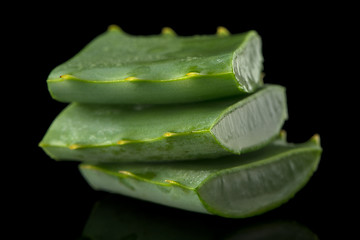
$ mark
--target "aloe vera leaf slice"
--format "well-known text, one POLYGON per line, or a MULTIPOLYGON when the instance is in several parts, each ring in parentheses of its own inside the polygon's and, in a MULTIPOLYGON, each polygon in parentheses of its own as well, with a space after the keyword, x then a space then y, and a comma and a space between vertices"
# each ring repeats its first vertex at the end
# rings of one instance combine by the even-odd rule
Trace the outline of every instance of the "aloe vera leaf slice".
POLYGON ((138 106, 101 105, 72 103, 54 120, 40 144, 40 145, 52 158, 60 160, 99 161, 106 162, 119 161, 161 161, 190 160, 202 158, 213 158, 234 153, 239 154, 260 148, 270 142, 279 132, 287 116, 285 88, 275 85, 267 85, 258 91, 245 97, 235 97, 193 104, 138 106))
POLYGON ((94 189, 116 193, 173 207, 192 211, 217 215, 230 218, 243 218, 261 214, 277 207, 289 200, 307 183, 319 164, 322 151, 318 134, 313 136, 307 143, 295 144, 288 143, 284 140, 278 140, 257 151, 238 156, 234 155, 206 161, 188 161, 168 163, 124 163, 80 164, 79 169, 86 180, 94 189))
POLYGON ((97 37, 71 59, 55 68, 49 75, 47 81, 49 91, 54 99, 64 102, 109 103, 144 104, 159 104, 193 102, 207 100, 253 92, 263 83, 261 77, 263 57, 261 51, 261 39, 255 31, 230 35, 220 33, 216 35, 178 36, 171 37, 167 34, 144 36, 134 36, 112 27, 111 30, 104 33, 97 37))

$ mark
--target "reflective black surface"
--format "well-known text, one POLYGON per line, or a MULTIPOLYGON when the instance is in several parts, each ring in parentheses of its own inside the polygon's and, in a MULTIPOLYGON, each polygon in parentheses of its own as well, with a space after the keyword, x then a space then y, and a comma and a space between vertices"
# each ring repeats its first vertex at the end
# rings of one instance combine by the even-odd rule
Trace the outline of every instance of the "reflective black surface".
POLYGON ((164 209, 164 207, 152 204, 142 203, 137 200, 116 196, 108 196, 95 204, 84 228, 81 239, 139 239, 158 240, 167 239, 171 239, 175 240, 180 239, 196 240, 224 239, 233 240, 237 239, 250 240, 273 239, 296 239, 311 240, 318 239, 316 235, 307 228, 293 221, 286 220, 270 219, 257 221, 245 220, 232 220, 181 211, 177 211, 173 209, 164 209))
MULTIPOLYGON (((259 239, 271 239, 274 234, 278 240, 281 235, 291 234, 284 239, 312 239, 315 235, 320 239, 348 239, 355 223, 357 205, 353 203, 356 179, 349 172, 355 168, 356 154, 349 153, 351 141, 347 139, 348 134, 356 135, 353 122, 355 95, 343 93, 352 89, 349 81, 335 75, 340 58, 335 57, 337 44, 343 36, 343 26, 324 8, 294 6, 278 12, 268 9, 254 17, 255 10, 245 16, 224 5, 225 10, 201 11, 169 10, 141 15, 133 9, 107 14, 111 7, 104 11, 88 12, 84 10, 76 10, 68 6, 58 6, 44 11, 28 11, 18 17, 21 23, 14 22, 10 37, 21 53, 14 53, 16 60, 9 60, 17 69, 10 71, 13 77, 8 79, 12 85, 8 88, 3 87, 4 94, 7 90, 12 94, 4 103, 9 109, 4 127, 13 130, 7 140, 6 150, 11 152, 10 167, 3 168, 7 177, 3 183, 8 191, 4 198, 10 202, 3 205, 8 215, 4 217, 12 228, 8 228, 14 236, 34 236, 38 239, 78 239, 91 223, 93 231, 101 231, 102 226, 96 224, 95 215, 91 215, 93 205, 109 196, 105 193, 93 191, 80 175, 75 162, 57 162, 49 158, 37 145, 54 118, 67 105, 52 100, 47 90, 45 81, 50 71, 56 66, 69 59, 94 37, 106 30, 108 25, 115 23, 131 34, 156 34, 165 26, 171 26, 179 35, 212 34, 221 24, 234 33, 254 29, 262 36, 265 70, 265 82, 279 84, 287 88, 289 116, 284 128, 288 133, 288 140, 294 142, 304 142, 315 133, 319 133, 324 150, 319 168, 310 181, 294 198, 279 208, 262 215, 242 220, 227 219, 182 211, 124 197, 119 197, 119 207, 125 207, 129 226, 135 230, 126 232, 122 239, 140 239, 136 232, 160 230, 150 233, 156 235, 161 231, 166 232, 162 225, 168 225, 175 236, 199 237, 194 239, 259 239), (129 203, 136 214, 146 212, 145 220, 140 220, 143 216, 132 215, 129 203), (298 232, 302 238, 292 237, 293 232, 298 232), (137 217, 140 224, 136 226, 137 217), (220 16, 219 11, 225 13, 220 16)), ((117 223, 109 222, 109 227, 117 223)))

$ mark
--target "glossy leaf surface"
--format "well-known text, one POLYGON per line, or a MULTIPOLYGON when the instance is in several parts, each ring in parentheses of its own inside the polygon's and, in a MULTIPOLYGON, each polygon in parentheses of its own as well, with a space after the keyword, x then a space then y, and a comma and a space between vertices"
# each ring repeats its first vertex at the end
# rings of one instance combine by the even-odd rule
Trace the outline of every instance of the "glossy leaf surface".
POLYGON ((143 163, 121 164, 112 163, 94 164, 80 164, 81 172, 90 185, 95 189, 121 194, 165 205, 192 211, 213 214, 231 218, 242 218, 257 215, 277 207, 290 199, 300 189, 305 185, 317 168, 320 159, 321 151, 319 136, 315 136, 304 144, 289 144, 283 139, 279 139, 262 149, 239 156, 235 155, 206 161, 189 161, 169 163, 143 163))
POLYGON ((50 74, 47 81, 49 90, 54 99, 65 102, 106 103, 149 104, 160 104, 193 102, 232 96, 255 91, 262 83, 261 75, 263 58, 261 51, 261 39, 255 31, 240 34, 228 35, 221 31, 216 35, 208 35, 184 37, 166 34, 146 36, 135 36, 127 34, 116 28, 111 29, 97 37, 75 56, 68 61, 55 68, 50 74))
POLYGON ((116 195, 110 195, 96 203, 87 221, 82 234, 83 240, 117 240, 121 239, 152 240, 240 240, 267 240, 271 239, 278 240, 314 240, 318 239, 314 233, 304 226, 291 221, 272 220, 263 222, 240 219, 232 220, 221 218, 213 218, 205 215, 171 209, 166 209, 165 207, 116 195))
POLYGON ((53 122, 40 144, 43 149, 52 157, 59 160, 76 160, 94 162, 157 161, 191 160, 205 158, 213 158, 234 153, 239 154, 262 147, 272 140, 279 132, 287 116, 286 98, 284 88, 274 85, 269 85, 252 94, 245 97, 236 97, 198 103, 175 105, 134 105, 129 106, 84 104, 74 103, 68 106, 53 122))

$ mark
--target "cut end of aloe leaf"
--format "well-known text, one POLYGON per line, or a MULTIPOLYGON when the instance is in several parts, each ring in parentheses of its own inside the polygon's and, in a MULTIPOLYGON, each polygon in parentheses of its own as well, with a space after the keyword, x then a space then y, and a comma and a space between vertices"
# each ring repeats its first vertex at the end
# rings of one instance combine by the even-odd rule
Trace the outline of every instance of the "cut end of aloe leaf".
POLYGON ((253 150, 265 145, 275 137, 278 135, 284 121, 287 117, 287 111, 285 89, 279 86, 272 86, 260 90, 248 98, 248 101, 244 101, 234 106, 225 113, 219 121, 212 127, 211 132, 222 146, 231 152, 238 154, 249 150, 253 150))
POLYGON ((281 147, 275 144, 262 150, 247 155, 249 159, 266 151, 278 153, 273 155, 269 154, 265 159, 248 163, 231 169, 226 169, 214 175, 198 188, 198 192, 199 196, 209 212, 226 217, 237 218, 243 218, 258 215, 273 209, 281 205, 291 199, 310 179, 313 174, 317 169, 320 160, 322 149, 319 142, 320 136, 317 134, 306 143, 294 145, 287 144, 281 135, 278 141, 284 141, 281 147), (289 148, 289 151, 281 151, 282 147, 283 149, 289 148))
POLYGON ((247 217, 257 215, 266 212, 279 206, 287 201, 295 195, 307 182, 317 167, 320 155, 318 150, 304 153, 297 153, 291 156, 283 156, 272 163, 270 167, 265 165, 246 167, 237 171, 233 170, 223 174, 221 177, 215 177, 199 188, 199 195, 209 211, 222 216, 241 217, 247 217), (214 189, 217 189, 216 194, 214 189))
POLYGON ((263 68, 263 56, 261 51, 262 47, 261 38, 255 33, 257 32, 253 32, 247 36, 249 39, 247 44, 235 51, 232 64, 234 73, 237 80, 242 89, 246 92, 252 92, 260 86, 262 85, 262 76, 261 76, 263 68))

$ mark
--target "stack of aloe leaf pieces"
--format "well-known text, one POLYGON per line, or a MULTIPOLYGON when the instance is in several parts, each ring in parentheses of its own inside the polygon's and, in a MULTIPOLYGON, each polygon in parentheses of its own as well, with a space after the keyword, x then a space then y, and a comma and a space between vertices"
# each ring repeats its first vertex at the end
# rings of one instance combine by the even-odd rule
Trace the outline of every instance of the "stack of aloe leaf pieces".
POLYGON ((286 143, 286 133, 281 129, 287 117, 285 87, 263 83, 263 60, 260 36, 254 31, 231 35, 225 27, 219 27, 215 35, 178 36, 171 28, 164 28, 160 35, 136 36, 125 33, 117 26, 111 25, 106 32, 97 37, 75 56, 52 71, 47 81, 49 92, 55 100, 70 103, 55 119, 39 144, 50 157, 57 160, 82 161, 78 169, 93 189, 120 194, 186 210, 211 214, 232 218, 240 218, 254 216, 275 208, 292 198, 308 181, 317 168, 322 151, 318 134, 303 144, 286 143))

